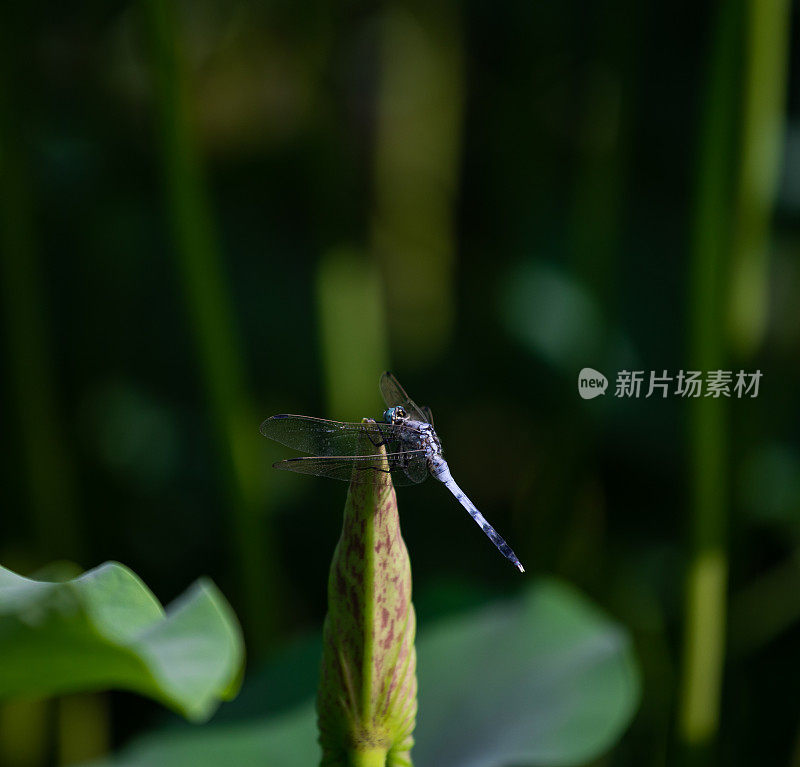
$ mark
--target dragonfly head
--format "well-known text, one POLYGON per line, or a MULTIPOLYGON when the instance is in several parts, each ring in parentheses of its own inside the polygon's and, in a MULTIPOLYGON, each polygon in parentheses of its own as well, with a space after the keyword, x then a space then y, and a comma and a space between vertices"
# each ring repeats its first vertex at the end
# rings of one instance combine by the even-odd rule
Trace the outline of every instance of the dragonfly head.
POLYGON ((395 423, 403 421, 407 418, 407 414, 405 410, 401 405, 387 409, 384 413, 384 421, 387 423, 395 423))

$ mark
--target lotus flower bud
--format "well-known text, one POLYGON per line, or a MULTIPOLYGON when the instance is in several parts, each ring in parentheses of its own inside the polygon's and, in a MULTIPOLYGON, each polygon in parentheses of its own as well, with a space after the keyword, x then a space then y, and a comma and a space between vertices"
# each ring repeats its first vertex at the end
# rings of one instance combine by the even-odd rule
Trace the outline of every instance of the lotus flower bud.
POLYGON ((374 466, 357 468, 359 478, 374 477, 376 481, 352 481, 347 495, 341 536, 332 559, 328 588, 328 611, 323 628, 323 657, 317 705, 323 767, 410 767, 417 702, 416 693, 415 615, 411 599, 411 574, 408 553, 401 535, 396 495, 386 464, 385 447, 371 448, 376 453, 374 466))

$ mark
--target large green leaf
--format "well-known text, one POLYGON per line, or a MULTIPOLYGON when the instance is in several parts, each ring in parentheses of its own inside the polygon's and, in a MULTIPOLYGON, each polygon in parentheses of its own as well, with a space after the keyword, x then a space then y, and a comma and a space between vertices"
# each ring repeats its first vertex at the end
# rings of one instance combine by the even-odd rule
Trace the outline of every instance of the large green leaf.
POLYGON ((528 592, 523 598, 456 619, 430 633, 418 648, 420 693, 415 762, 422 767, 487 767, 580 764, 594 758, 611 746, 629 722, 638 701, 639 687, 637 670, 627 634, 569 586, 549 579, 528 592))
POLYGON ((117 563, 108 563, 65 582, 34 581, 0 567, 0 700, 19 697, 41 697, 83 690, 118 688, 132 690, 157 699, 193 720, 208 718, 221 699, 232 697, 238 687, 244 655, 239 625, 225 599, 210 580, 200 579, 166 611, 141 580, 131 570, 117 563))
MULTIPOLYGON (((639 693, 638 673, 627 634, 569 586, 547 579, 518 598, 443 621, 423 634, 418 642, 420 699, 414 763, 419 767, 523 767, 527 765, 565 765, 586 763, 610 747, 625 729, 635 709, 639 693)), ((175 728, 141 738, 103 767, 214 767, 224 763, 290 767, 314 767, 319 761, 313 704, 307 703, 281 715, 252 720, 254 696, 248 695, 248 686, 261 687, 258 676, 246 686, 241 700, 227 708, 225 724, 210 724, 201 729, 175 728), (237 724, 228 720, 238 709, 243 721, 237 724)), ((311 661, 308 651, 320 646, 307 643, 301 654, 283 654, 284 665, 294 656, 297 666, 294 679, 314 691, 306 670, 311 661)), ((265 674, 274 681, 281 677, 269 668, 265 674)))

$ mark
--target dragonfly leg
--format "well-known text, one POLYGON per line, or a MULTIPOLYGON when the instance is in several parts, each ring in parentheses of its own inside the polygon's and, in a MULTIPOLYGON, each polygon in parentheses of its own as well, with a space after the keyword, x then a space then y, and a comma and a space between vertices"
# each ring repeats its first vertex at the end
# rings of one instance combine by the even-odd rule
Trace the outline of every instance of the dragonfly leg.
MULTIPOLYGON (((373 438, 373 434, 369 430, 365 429, 364 432, 367 438, 374 447, 381 447, 387 445, 387 441, 381 437, 378 442, 373 438)), ((384 434, 380 431, 380 427, 374 419, 366 419, 364 420, 371 424, 375 424, 379 433, 384 434)))

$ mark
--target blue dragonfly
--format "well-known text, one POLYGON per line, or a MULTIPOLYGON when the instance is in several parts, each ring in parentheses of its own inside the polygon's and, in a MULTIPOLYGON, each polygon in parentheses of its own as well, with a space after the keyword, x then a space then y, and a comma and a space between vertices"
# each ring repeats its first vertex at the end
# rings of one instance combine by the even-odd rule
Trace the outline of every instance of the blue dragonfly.
POLYGON ((381 375, 380 389, 387 406, 381 422, 348 423, 307 416, 282 414, 270 417, 261 424, 260 431, 263 435, 289 447, 312 455, 282 460, 273 465, 278 469, 343 480, 381 484, 389 474, 395 486, 422 483, 429 474, 443 483, 467 511, 500 552, 523 573, 524 568, 511 548, 484 517, 456 483, 442 454, 442 446, 433 426, 433 418, 429 408, 416 405, 407 394, 393 374, 387 371, 381 375), (376 448, 385 445, 386 455, 378 454, 376 448))

